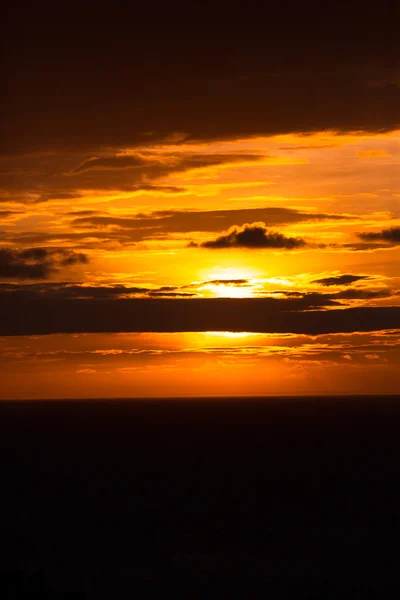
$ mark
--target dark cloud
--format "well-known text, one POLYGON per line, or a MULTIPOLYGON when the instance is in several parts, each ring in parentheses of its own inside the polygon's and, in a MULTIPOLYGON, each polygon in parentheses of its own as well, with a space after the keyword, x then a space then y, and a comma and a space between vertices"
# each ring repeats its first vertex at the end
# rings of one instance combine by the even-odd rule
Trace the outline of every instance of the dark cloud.
POLYGON ((77 227, 96 228, 112 226, 121 229, 134 229, 154 227, 158 231, 162 230, 174 233, 182 233, 196 231, 213 231, 217 232, 231 227, 239 222, 262 222, 269 226, 273 226, 308 221, 331 220, 342 220, 346 216, 324 213, 309 213, 296 210, 277 207, 203 211, 189 210, 157 211, 147 214, 140 213, 123 217, 117 217, 109 215, 74 219, 71 223, 77 227))
POLYGON ((77 253, 71 250, 60 249, 33 248, 24 250, 20 250, 5 248, 0 248, 0 278, 7 279, 46 279, 59 270, 60 267, 67 267, 88 262, 87 256, 82 253, 77 253))
POLYGON ((51 273, 53 269, 52 263, 45 258, 23 256, 20 252, 6 248, 2 248, 0 251, 0 278, 17 278, 40 279, 47 278, 51 273))
POLYGON ((186 192, 186 188, 180 186, 164 185, 144 184, 139 185, 124 186, 124 191, 138 192, 142 191, 147 192, 153 192, 159 194, 180 194, 186 192))
MULTIPOLYGON (((72 225, 83 231, 78 233, 72 233, 70 239, 82 239, 86 237, 92 237, 112 239, 125 243, 131 243, 153 238, 160 238, 165 235, 177 233, 208 232, 218 232, 229 229, 237 223, 256 222, 264 222, 268 227, 305 221, 334 220, 341 220, 347 218, 343 215, 324 213, 308 213, 296 210, 277 207, 209 211, 181 210, 157 211, 147 214, 139 213, 125 216, 97 215, 81 216, 72 220, 72 225), (93 229, 102 232, 96 234, 93 229), (84 233, 85 229, 89 233, 84 233)), ((35 233, 25 232, 28 240, 36 240, 35 233)), ((23 244, 23 239, 20 235, 15 241, 23 244)), ((59 235, 53 235, 54 239, 61 239, 59 235)))
POLYGON ((385 242, 391 245, 396 245, 400 244, 400 227, 394 227, 387 229, 385 229, 379 232, 364 232, 357 234, 359 238, 367 242, 385 242))
POLYGON ((189 298, 126 298, 126 288, 119 294, 115 294, 115 289, 104 288, 92 289, 91 296, 79 295, 80 287, 76 285, 72 296, 69 286, 42 285, 23 286, 4 284, 0 286, 0 314, 7 317, 0 320, 0 335, 36 335, 52 333, 137 332, 222 331, 245 331, 279 333, 301 333, 313 335, 328 333, 383 330, 400 328, 400 306, 378 307, 334 308, 335 301, 314 297, 291 298, 211 299, 189 298), (328 310, 319 309, 318 303, 324 303, 328 310))
POLYGON ((349 289, 329 295, 332 299, 347 300, 368 300, 391 297, 393 294, 391 290, 378 290, 356 289, 349 289))
MULTIPOLYGON (((52 153, 44 162, 41 154, 19 159, 18 162, 24 161, 38 167, 38 171, 34 173, 21 169, 19 173, 12 170, 2 177, 2 181, 0 201, 30 204, 36 204, 54 200, 79 200, 84 192, 96 190, 169 195, 187 193, 185 187, 174 185, 157 184, 157 180, 169 175, 207 167, 218 167, 259 161, 263 158, 261 154, 220 153, 166 152, 147 151, 137 155, 120 155, 114 150, 112 154, 92 157, 77 152, 74 159, 74 153, 52 153)), ((5 161, 13 165, 12 158, 5 161)))
POLYGON ((286 5, 257 3, 247 14, 241 5, 237 11, 232 3, 188 3, 175 9, 168 2, 168 9, 154 11, 143 3, 139 6, 108 8, 107 12, 75 9, 68 15, 60 9, 24 10, 9 3, 8 22, 4 28, 4 43, 7 50, 7 61, 2 61, 5 110, 4 129, 1 139, 3 152, 26 152, 30 149, 93 148, 128 147, 164 139, 175 140, 172 134, 182 132, 187 139, 219 139, 264 134, 334 129, 352 131, 393 129, 399 125, 400 87, 395 83, 398 70, 398 10, 395 2, 385 2, 377 8, 350 3, 319 8, 313 3, 291 3, 289 14, 286 5))
POLYGON ((79 299, 92 300, 111 300, 122 297, 130 297, 131 295, 144 294, 150 291, 148 288, 136 286, 110 285, 111 286, 95 286, 64 282, 58 282, 56 283, 48 283, 26 284, 22 286, 17 284, 0 284, 0 293, 10 293, 16 296, 24 294, 32 300, 39 297, 59 301, 79 299))
POLYGON ((333 293, 304 292, 283 290, 273 292, 273 294, 283 295, 289 298, 301 298, 309 303, 310 307, 319 307, 328 306, 334 304, 338 304, 342 301, 353 300, 369 300, 392 297, 397 295, 398 293, 389 289, 373 290, 352 288, 333 293))
MULTIPOLYGON (((140 182, 161 178, 171 174, 184 172, 195 169, 245 162, 254 162, 259 161, 264 157, 259 154, 220 153, 212 154, 196 154, 188 152, 178 153, 148 153, 141 155, 114 155, 102 157, 92 157, 83 161, 76 167, 66 174, 70 176, 82 174, 93 171, 121 171, 130 170, 129 176, 131 183, 140 182)), ((141 189, 153 189, 145 184, 141 189)))
POLYGON ((36 203, 45 202, 52 200, 72 200, 76 199, 81 198, 81 194, 74 192, 63 192, 51 191, 47 193, 40 193, 35 201, 36 203))
POLYGON ((92 210, 77 210, 65 213, 67 216, 71 216, 79 218, 84 217, 92 216, 96 215, 100 211, 92 210))
POLYGON ((78 264, 84 264, 88 263, 88 258, 85 254, 81 253, 77 253, 73 251, 66 252, 62 252, 58 263, 62 266, 70 266, 78 264))
POLYGON ((13 215, 17 214, 21 214, 21 212, 20 211, 16 211, 0 210, 0 219, 2 218, 6 218, 13 215))
MULTIPOLYGON (((19 176, 19 187, 18 191, 15 191, 12 183, 7 188, 13 192, 6 195, 0 196, 0 203, 4 203, 37 204, 54 200, 73 200, 81 198, 81 194, 73 192, 59 192, 55 191, 45 192, 35 187, 30 187, 28 182, 25 187, 21 176, 19 176)), ((48 179, 45 178, 43 185, 48 186, 48 179)))
POLYGON ((148 296, 151 297, 173 297, 177 298, 182 297, 194 297, 197 295, 193 293, 183 292, 173 292, 159 291, 155 290, 153 291, 148 292, 148 296))
POLYGON ((145 166, 147 163, 150 167, 152 165, 141 156, 121 156, 99 157, 94 156, 84 160, 76 167, 69 172, 69 174, 79 174, 87 171, 100 170, 117 170, 145 166))
MULTIPOLYGON (((69 200, 80 199, 83 195, 73 192, 63 192, 51 191, 44 193, 41 188, 55 185, 49 175, 44 174, 39 187, 35 186, 30 186, 29 183, 19 180, 18 185, 18 190, 13 189, 15 184, 11 182, 8 187, 9 194, 0 196, 0 203, 11 203, 33 205, 55 200, 69 200)), ((153 192, 156 194, 179 194, 186 193, 186 188, 179 186, 156 185, 146 184, 134 185, 130 183, 126 183, 121 179, 115 180, 96 178, 79 182, 75 181, 71 187, 75 186, 87 190, 97 190, 101 188, 104 191, 108 190, 134 193, 141 192, 153 192)), ((66 187, 64 181, 62 187, 66 187)))
POLYGON ((227 248, 282 248, 291 249, 303 247, 307 244, 302 238, 298 238, 288 237, 278 232, 269 231, 264 224, 256 223, 251 224, 246 224, 241 227, 234 227, 226 234, 220 236, 214 240, 206 241, 200 245, 204 248, 220 249, 227 248))
MULTIPOLYGON (((241 162, 253 162, 261 160, 263 156, 259 154, 241 154, 237 153, 225 154, 197 154, 186 152, 174 153, 145 153, 141 155, 113 155, 101 157, 92 157, 84 160, 77 166, 67 173, 67 175, 77 175, 91 171, 119 171, 129 169, 135 171, 131 174, 131 179, 156 179, 174 173, 184 172, 189 170, 241 162)), ((158 189, 151 185, 144 185, 138 189, 158 189)), ((173 190, 177 189, 172 185, 173 190)))
POLYGON ((361 275, 344 274, 344 275, 330 277, 318 279, 311 282, 312 283, 318 283, 324 286, 347 285, 349 285, 355 282, 365 279, 369 279, 369 276, 361 275))
POLYGON ((227 279, 225 280, 213 280, 179 286, 162 286, 149 292, 148 295, 152 297, 161 296, 173 296, 177 297, 182 296, 195 296, 198 294, 183 291, 188 289, 197 291, 209 285, 235 287, 244 287, 249 285, 249 280, 245 279, 227 279))
POLYGON ((222 279, 220 280, 212 280, 203 282, 198 286, 203 286, 211 284, 214 285, 219 285, 238 286, 240 287, 249 285, 249 280, 247 279, 222 279))
MULTIPOLYGON (((344 244, 340 247, 344 248, 359 252, 373 251, 382 249, 386 250, 396 246, 396 244, 391 244, 380 242, 360 242, 358 243, 354 243, 344 244)), ((330 247, 335 247, 334 245, 330 245, 330 247)))

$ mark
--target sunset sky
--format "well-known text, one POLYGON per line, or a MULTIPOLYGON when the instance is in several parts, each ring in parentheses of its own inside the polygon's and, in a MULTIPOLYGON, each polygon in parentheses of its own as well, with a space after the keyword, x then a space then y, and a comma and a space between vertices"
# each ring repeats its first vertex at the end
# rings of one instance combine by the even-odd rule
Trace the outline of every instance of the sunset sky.
POLYGON ((317 14, 300 3, 295 10, 271 9, 267 16, 216 2, 156 9, 118 8, 99 9, 55 7, 51 10, 10 6, 1 76, 5 86, 5 117, 0 138, 0 398, 45 398, 305 394, 399 393, 400 387, 400 74, 398 31, 399 12, 392 1, 359 11, 355 2, 342 10, 326 6, 317 14))

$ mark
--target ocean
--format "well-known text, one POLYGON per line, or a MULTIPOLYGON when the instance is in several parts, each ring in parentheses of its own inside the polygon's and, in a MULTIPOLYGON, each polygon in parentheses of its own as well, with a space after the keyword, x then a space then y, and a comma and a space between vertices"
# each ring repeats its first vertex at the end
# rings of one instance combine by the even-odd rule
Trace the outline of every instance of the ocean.
POLYGON ((0 590, 2 599, 35 592, 42 598, 156 598, 169 592, 183 592, 189 598, 221 597, 225 594, 252 597, 362 598, 386 596, 399 579, 400 487, 400 396, 312 397, 138 399, 10 401, 0 402, 1 543, 0 590))

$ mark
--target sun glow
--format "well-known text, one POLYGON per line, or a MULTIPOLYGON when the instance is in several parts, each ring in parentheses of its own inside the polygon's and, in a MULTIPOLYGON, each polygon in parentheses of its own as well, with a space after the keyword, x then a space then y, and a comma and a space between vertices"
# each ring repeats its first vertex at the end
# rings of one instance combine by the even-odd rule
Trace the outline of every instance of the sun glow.
POLYGON ((206 337, 217 338, 238 339, 251 337, 262 336, 263 334, 256 333, 252 332, 243 332, 221 331, 208 331, 203 333, 206 337))
POLYGON ((204 283, 201 289, 215 297, 232 298, 249 298, 256 295, 257 287, 257 282, 254 278, 259 274, 255 270, 247 267, 216 267, 201 274, 204 283))
POLYGON ((254 291, 251 286, 251 281, 250 283, 243 285, 238 285, 227 283, 221 283, 215 284, 211 283, 203 285, 203 290, 210 292, 212 296, 216 297, 225 298, 248 298, 254 296, 254 291))

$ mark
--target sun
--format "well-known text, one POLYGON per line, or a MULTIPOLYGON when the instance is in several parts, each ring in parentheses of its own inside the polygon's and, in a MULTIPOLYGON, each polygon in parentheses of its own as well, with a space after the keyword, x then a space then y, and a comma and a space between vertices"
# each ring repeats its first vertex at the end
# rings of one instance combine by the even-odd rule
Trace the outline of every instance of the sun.
POLYGON ((253 296, 253 292, 251 287, 246 287, 229 284, 220 284, 216 285, 211 283, 205 285, 203 289, 211 293, 212 297, 235 298, 248 298, 253 296))
POLYGON ((216 267, 201 274, 204 282, 202 285, 202 290, 213 297, 234 298, 249 298, 256 295, 257 287, 257 283, 255 279, 255 270, 248 267, 216 267))

